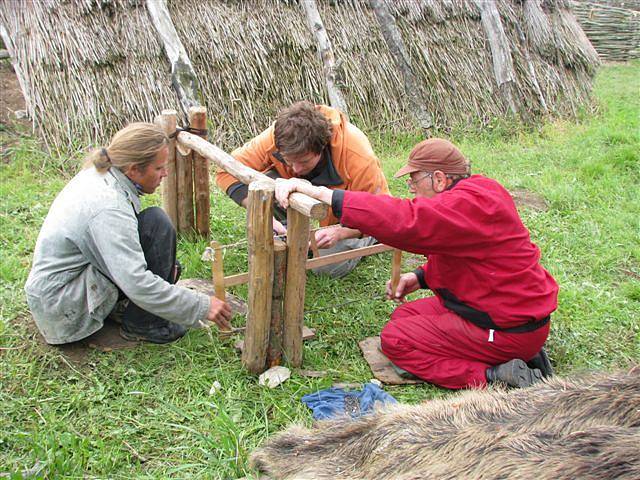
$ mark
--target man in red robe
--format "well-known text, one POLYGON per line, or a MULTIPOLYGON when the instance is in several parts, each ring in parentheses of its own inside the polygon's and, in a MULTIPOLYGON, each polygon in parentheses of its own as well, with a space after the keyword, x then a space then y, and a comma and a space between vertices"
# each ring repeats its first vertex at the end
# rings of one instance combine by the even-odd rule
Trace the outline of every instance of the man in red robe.
POLYGON ((469 163, 458 149, 447 140, 434 138, 419 143, 410 153, 407 165, 396 173, 396 177, 409 175, 408 186, 415 198, 411 200, 352 191, 334 190, 313 186, 298 179, 276 181, 277 200, 286 207, 289 193, 298 191, 331 204, 342 225, 375 237, 381 242, 402 250, 425 255, 428 261, 415 271, 403 274, 394 293, 387 284, 387 296, 401 303, 381 333, 382 350, 397 367, 427 381, 448 388, 480 387, 489 382, 502 382, 515 387, 529 386, 552 372, 543 348, 550 329, 550 315, 557 307, 558 286, 552 277, 539 263, 540 251, 532 242, 508 191, 497 182, 481 175, 471 175, 469 163), (404 297, 420 288, 429 288, 436 295, 407 303, 404 297))

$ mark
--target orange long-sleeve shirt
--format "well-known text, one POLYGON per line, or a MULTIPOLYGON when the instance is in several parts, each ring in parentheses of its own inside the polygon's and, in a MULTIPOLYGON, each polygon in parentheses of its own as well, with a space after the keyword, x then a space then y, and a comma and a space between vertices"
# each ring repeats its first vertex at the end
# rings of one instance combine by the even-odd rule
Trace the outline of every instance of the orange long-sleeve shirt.
MULTIPOLYGON (((362 131, 348 121, 344 115, 336 109, 327 106, 319 105, 315 108, 323 113, 331 123, 332 129, 332 136, 329 144, 333 166, 344 183, 333 185, 328 188, 383 194, 389 194, 387 181, 382 171, 380 162, 374 153, 369 141, 362 131)), ((291 178, 295 176, 294 172, 286 165, 273 156, 277 152, 274 136, 274 125, 272 124, 268 129, 241 147, 233 151, 232 155, 235 159, 257 171, 264 172, 275 169, 282 178, 291 178)), ((216 182, 223 191, 227 192, 229 187, 240 181, 228 173, 218 170, 216 176, 216 182)), ((320 223, 323 226, 336 224, 338 221, 331 210, 320 223)))

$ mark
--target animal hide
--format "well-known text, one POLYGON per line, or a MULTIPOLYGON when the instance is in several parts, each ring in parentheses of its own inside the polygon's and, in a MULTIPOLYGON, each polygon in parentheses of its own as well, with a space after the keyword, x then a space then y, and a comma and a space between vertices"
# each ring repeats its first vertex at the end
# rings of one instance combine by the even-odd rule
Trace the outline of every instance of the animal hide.
POLYGON ((273 438, 251 455, 252 465, 275 479, 353 480, 372 479, 416 480, 421 479, 503 479, 522 478, 539 480, 586 479, 640 479, 640 368, 634 371, 614 374, 604 373, 590 375, 574 380, 553 379, 526 389, 509 391, 490 389, 468 391, 456 396, 415 405, 396 405, 358 419, 344 418, 319 422, 312 428, 293 426, 273 438))

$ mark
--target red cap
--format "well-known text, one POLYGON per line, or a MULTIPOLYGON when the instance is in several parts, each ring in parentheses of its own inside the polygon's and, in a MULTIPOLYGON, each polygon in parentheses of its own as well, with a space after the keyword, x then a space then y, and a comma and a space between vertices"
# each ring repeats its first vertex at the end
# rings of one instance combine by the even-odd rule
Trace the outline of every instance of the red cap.
POLYGON ((470 172, 470 165, 468 161, 464 156, 452 143, 447 140, 439 138, 430 138, 419 143, 415 146, 409 155, 408 163, 393 176, 397 178, 418 171, 432 172, 436 170, 440 170, 446 174, 461 175, 468 175, 470 172))

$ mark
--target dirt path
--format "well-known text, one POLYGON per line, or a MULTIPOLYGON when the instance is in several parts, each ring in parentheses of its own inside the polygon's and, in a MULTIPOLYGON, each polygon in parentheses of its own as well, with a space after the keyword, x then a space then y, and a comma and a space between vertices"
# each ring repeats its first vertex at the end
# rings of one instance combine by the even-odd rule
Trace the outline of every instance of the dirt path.
POLYGON ((0 96, 0 125, 8 127, 17 123, 23 125, 27 126, 30 124, 29 119, 17 120, 14 112, 18 110, 25 110, 26 106, 19 83, 12 66, 9 60, 0 60, 0 91, 2 92, 0 96))

